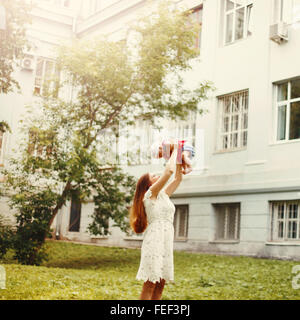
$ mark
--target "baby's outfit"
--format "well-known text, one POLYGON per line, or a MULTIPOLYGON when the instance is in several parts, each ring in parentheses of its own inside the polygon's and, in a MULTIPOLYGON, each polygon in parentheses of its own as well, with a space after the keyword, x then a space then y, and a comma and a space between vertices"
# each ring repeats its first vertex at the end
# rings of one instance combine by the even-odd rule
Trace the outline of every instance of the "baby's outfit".
MULTIPOLYGON (((187 140, 178 140, 178 148, 177 161, 178 163, 182 163, 182 152, 187 151, 189 152, 189 157, 191 161, 195 156, 195 152, 194 147, 190 144, 185 141, 187 140)), ((166 160, 170 160, 169 159, 171 155, 170 151, 167 147, 167 146, 170 142, 166 139, 164 139, 161 144, 163 151, 162 157, 166 160)), ((157 158, 158 153, 157 149, 158 149, 160 144, 156 143, 154 144, 153 144, 151 148, 153 157, 157 158)))

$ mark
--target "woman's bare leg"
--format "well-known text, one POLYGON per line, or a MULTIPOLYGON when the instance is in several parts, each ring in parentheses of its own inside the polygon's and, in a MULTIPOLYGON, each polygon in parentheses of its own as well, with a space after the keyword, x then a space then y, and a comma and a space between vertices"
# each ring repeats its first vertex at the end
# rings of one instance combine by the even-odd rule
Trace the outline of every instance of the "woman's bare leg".
POLYGON ((164 278, 163 280, 162 278, 160 282, 156 282, 156 283, 152 296, 152 300, 161 300, 162 293, 164 288, 165 282, 164 278))
POLYGON ((142 290, 140 297, 140 300, 151 300, 153 292, 156 286, 155 283, 149 281, 145 281, 147 282, 144 282, 142 290))

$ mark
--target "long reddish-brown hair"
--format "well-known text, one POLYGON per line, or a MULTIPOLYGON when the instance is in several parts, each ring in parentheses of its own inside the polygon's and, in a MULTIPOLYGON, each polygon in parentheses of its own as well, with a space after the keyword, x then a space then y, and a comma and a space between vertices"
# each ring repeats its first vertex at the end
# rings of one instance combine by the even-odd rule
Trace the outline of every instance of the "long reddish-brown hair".
POLYGON ((143 198, 146 192, 149 188, 151 185, 150 177, 148 172, 140 177, 137 183, 132 207, 130 209, 130 225, 134 232, 137 233, 143 233, 147 226, 147 218, 144 205, 143 202, 143 198))

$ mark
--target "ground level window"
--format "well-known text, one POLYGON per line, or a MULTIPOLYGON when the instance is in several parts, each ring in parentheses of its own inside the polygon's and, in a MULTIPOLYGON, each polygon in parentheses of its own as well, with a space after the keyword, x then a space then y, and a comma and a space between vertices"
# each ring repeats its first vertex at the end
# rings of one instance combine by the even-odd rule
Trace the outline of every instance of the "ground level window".
POLYGON ((77 199, 74 196, 71 201, 70 217, 69 226, 69 231, 72 232, 78 232, 80 231, 80 227, 81 209, 81 202, 77 199))
POLYGON ((300 240, 300 220, 299 207, 300 201, 287 201, 283 202, 271 202, 271 240, 280 241, 300 240))
POLYGON ((189 209, 188 205, 175 205, 176 211, 175 210, 174 221, 174 236, 175 240, 177 240, 186 239, 188 234, 188 215, 189 209))
POLYGON ((233 203, 229 204, 214 204, 216 216, 216 231, 215 240, 238 240, 240 235, 240 203, 233 203))

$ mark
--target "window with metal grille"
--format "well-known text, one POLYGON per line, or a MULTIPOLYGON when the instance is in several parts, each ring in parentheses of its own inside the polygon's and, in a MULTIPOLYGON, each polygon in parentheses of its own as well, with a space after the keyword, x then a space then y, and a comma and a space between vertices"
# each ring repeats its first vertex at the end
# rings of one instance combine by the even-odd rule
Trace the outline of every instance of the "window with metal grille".
POLYGON ((174 239, 177 240, 182 240, 187 238, 188 232, 188 215, 189 209, 188 205, 175 205, 176 211, 175 210, 174 221, 174 239))
POLYGON ((126 154, 126 160, 123 156, 123 163, 126 161, 128 165, 144 165, 151 164, 151 156, 149 148, 152 144, 154 140, 152 129, 149 121, 143 120, 137 120, 134 126, 126 128, 126 130, 122 133, 127 137, 125 142, 120 144, 120 151, 123 149, 123 152, 119 152, 124 155, 126 154))
POLYGON ((216 216, 216 240, 238 240, 240 235, 240 203, 234 203, 230 204, 214 204, 216 216))
POLYGON ((81 209, 81 202, 75 197, 73 197, 71 201, 70 217, 69 226, 69 231, 72 232, 79 232, 80 230, 81 209))
POLYGON ((277 141, 284 141, 291 140, 300 139, 300 79, 294 79, 296 80, 287 81, 276 85, 276 97, 277 95, 276 104, 276 137, 277 141))
POLYGON ((196 121, 197 117, 196 113, 191 112, 188 116, 187 119, 179 122, 171 122, 167 125, 166 126, 168 134, 172 137, 178 139, 183 139, 185 140, 195 148, 196 144, 196 121))
POLYGON ((42 95, 44 96, 53 93, 54 97, 58 95, 58 90, 60 75, 60 73, 54 60, 46 59, 38 56, 35 74, 34 95, 42 95))
POLYGON ((224 43, 227 44, 233 43, 238 40, 246 38, 252 34, 253 30, 253 1, 249 0, 224 0, 224 20, 225 26, 224 30, 225 32, 224 39, 224 43))
POLYGON ((296 201, 291 201, 271 202, 271 240, 280 241, 300 240, 300 215, 299 210, 300 200, 296 201))
POLYGON ((217 148, 219 151, 223 151, 235 149, 244 148, 247 146, 248 124, 248 90, 238 92, 222 96, 218 98, 219 106, 219 123, 218 128, 219 132, 218 137, 217 148))

